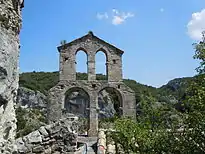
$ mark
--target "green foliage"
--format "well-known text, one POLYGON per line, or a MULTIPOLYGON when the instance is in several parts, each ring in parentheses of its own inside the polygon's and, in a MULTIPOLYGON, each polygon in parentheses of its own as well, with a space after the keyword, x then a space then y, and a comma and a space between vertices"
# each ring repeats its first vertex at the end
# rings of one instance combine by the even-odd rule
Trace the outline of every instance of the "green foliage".
POLYGON ((197 44, 195 44, 195 54, 194 58, 201 60, 200 65, 197 69, 200 75, 195 76, 194 78, 188 81, 189 85, 185 82, 179 82, 179 84, 174 84, 175 86, 168 84, 166 88, 165 86, 160 89, 161 90, 165 89, 166 91, 159 93, 162 94, 177 95, 179 99, 184 97, 184 99, 181 106, 186 106, 186 109, 184 113, 177 111, 169 104, 157 105, 154 103, 156 98, 148 97, 140 102, 140 106, 142 109, 142 113, 137 118, 137 123, 129 119, 120 119, 115 122, 115 128, 117 132, 112 134, 112 137, 115 142, 120 144, 123 149, 125 153, 154 153, 158 154, 163 153, 163 154, 167 153, 169 154, 173 153, 184 154, 194 154, 205 153, 205 87, 205 38, 203 32, 203 40, 197 44), (186 84, 185 89, 180 89, 180 84, 186 84))
POLYGON ((197 76, 190 86, 187 91, 187 96, 186 100, 185 105, 189 107, 185 114, 184 119, 185 131, 187 135, 185 136, 186 140, 190 141, 191 144, 192 142, 192 148, 199 153, 205 153, 205 136, 204 132, 205 128, 205 74, 202 74, 197 76))
POLYGON ((26 124, 26 119, 23 118, 24 114, 25 116, 27 112, 25 111, 27 110, 25 110, 20 107, 15 110, 16 111, 17 125, 17 133, 18 131, 19 130, 24 129, 26 124))
POLYGON ((78 133, 80 134, 84 134, 86 130, 87 132, 88 129, 88 119, 87 118, 79 117, 78 124, 78 133))
POLYGON ((147 145, 151 145, 147 142, 151 142, 147 140, 147 139, 150 133, 149 132, 149 128, 145 125, 141 125, 141 123, 137 123, 130 119, 120 119, 115 121, 115 129, 118 131, 111 134, 114 141, 122 146, 124 152, 127 153, 135 153, 144 152, 144 153, 149 151, 149 146, 147 145))
MULTIPOLYGON (((156 101, 169 103, 170 97, 171 96, 178 99, 179 100, 184 100, 184 97, 186 89, 190 83, 192 79, 193 78, 183 78, 181 79, 176 79, 172 81, 167 85, 163 86, 160 88, 156 88, 138 83, 136 81, 128 79, 123 79, 124 83, 132 89, 135 93, 136 99, 136 103, 138 103, 143 100, 147 97, 151 97, 156 99, 156 101), (170 96, 168 97, 165 96, 170 96)), ((46 95, 48 94, 48 90, 57 84, 59 76, 58 72, 31 72, 27 73, 24 73, 20 74, 20 77, 19 82, 20 86, 28 88, 35 91, 39 91, 45 94, 46 95)), ((87 80, 87 77, 88 78, 86 73, 77 73, 77 79, 80 80, 87 80)), ((97 74, 96 76, 97 80, 106 80, 107 78, 106 76, 101 74, 97 74)))
POLYGON ((143 98, 148 96, 149 97, 156 97, 158 92, 157 93, 157 88, 156 88, 149 86, 138 83, 136 81, 128 79, 125 79, 123 80, 126 85, 132 89, 135 93, 137 103, 141 101, 143 98))
POLYGON ((47 123, 46 117, 45 116, 40 110, 36 109, 24 109, 20 107, 19 106, 16 110, 17 126, 17 138, 20 137, 24 136, 30 133, 35 130, 37 130, 41 126, 47 123))
POLYGON ((115 117, 108 118, 104 118, 98 119, 99 121, 99 126, 97 127, 105 129, 109 128, 113 128, 114 124, 113 126, 114 122, 120 117, 117 115, 113 116, 115 117))
POLYGON ((39 91, 45 94, 47 94, 49 89, 51 88, 58 83, 58 76, 59 78, 58 72, 32 72, 28 73, 24 73, 20 74, 19 84, 21 87, 25 87, 35 91, 39 91))
POLYGON ((179 129, 182 123, 181 113, 176 110, 171 104, 156 102, 156 98, 149 96, 143 98, 139 104, 141 111, 137 116, 136 120, 123 118, 118 119, 114 119, 114 128, 116 132, 111 133, 111 138, 117 143, 121 145, 119 146, 123 149, 124 153, 157 153, 155 154, 162 153, 179 153, 179 148, 178 150, 175 146, 180 143, 176 140, 175 130, 179 129))
MULTIPOLYGON (((20 74, 20 76, 19 83, 21 87, 25 87, 35 91, 39 91, 45 94, 46 95, 48 94, 48 90, 57 84, 58 82, 59 75, 58 72, 30 72, 28 73, 24 73, 20 74)), ((136 97, 136 99, 137 103, 144 99, 144 97, 149 96, 153 97, 157 97, 157 89, 153 87, 140 84, 133 80, 126 79, 125 78, 124 83, 132 89, 134 90, 136 97)), ((80 80, 87 80, 87 78, 88 78, 86 73, 77 73, 77 79, 80 80)), ((96 76, 97 80, 106 80, 107 78, 106 76, 101 74, 97 74, 96 76)), ((111 95, 114 96, 111 98, 118 99, 116 95, 116 94, 111 95)), ((115 102, 120 102, 118 101, 117 101, 115 102)))
MULTIPOLYGON (((58 83, 59 79, 59 73, 57 72, 34 72, 36 71, 32 72, 24 73, 20 74, 19 83, 19 84, 21 87, 25 87, 35 91, 39 91, 47 95, 48 94, 48 90, 50 89, 58 83)), ((78 80, 87 80, 87 78, 88 78, 86 73, 77 73, 77 76, 76 76, 78 80)), ((99 80, 106 80, 106 76, 105 76, 101 74, 97 74, 96 78, 99 80)))
POLYGON ((178 100, 184 100, 184 98, 186 90, 189 86, 194 78, 192 77, 187 77, 185 78, 179 78, 169 81, 168 84, 167 84, 163 86, 158 89, 158 93, 160 94, 160 99, 163 96, 173 96, 178 100))
POLYGON ((195 52, 194 59, 196 59, 200 60, 200 65, 197 69, 197 71, 201 74, 205 73, 205 30, 202 34, 202 39, 199 43, 195 43, 193 44, 195 49, 195 52))
POLYGON ((145 122, 137 122, 137 123, 131 119, 118 119, 115 123, 115 129, 118 131, 111 133, 111 135, 112 139, 121 146, 125 154, 126 153, 136 153, 134 154, 140 153, 138 154, 145 153, 155 154, 166 153, 181 153, 179 148, 175 145, 179 144, 175 137, 175 133, 167 130, 162 127, 159 127, 152 129, 150 124, 149 121, 145 122))
POLYGON ((187 128, 192 128, 192 133, 191 131, 190 136, 192 136, 195 143, 196 142, 198 144, 201 149, 205 149, 205 138, 203 133, 205 129, 205 66, 205 34, 204 36, 205 33, 203 33, 202 41, 201 41, 197 44, 195 44, 195 49, 196 49, 195 53, 194 58, 201 60, 200 66, 199 69, 197 69, 199 73, 199 75, 197 75, 190 86, 187 91, 187 96, 185 105, 189 106, 188 110, 187 111, 187 115, 185 121, 187 128))

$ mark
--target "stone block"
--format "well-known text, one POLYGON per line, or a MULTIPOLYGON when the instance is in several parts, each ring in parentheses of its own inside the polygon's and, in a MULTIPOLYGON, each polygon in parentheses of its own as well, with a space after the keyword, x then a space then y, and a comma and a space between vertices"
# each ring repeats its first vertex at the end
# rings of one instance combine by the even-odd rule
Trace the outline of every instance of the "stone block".
POLYGON ((33 144, 35 144, 42 143, 42 139, 41 135, 38 130, 36 131, 35 131, 27 135, 28 143, 33 144))
POLYGON ((33 148, 32 152, 35 153, 40 153, 45 151, 43 150, 45 150, 43 146, 39 145, 38 145, 34 147, 33 148))

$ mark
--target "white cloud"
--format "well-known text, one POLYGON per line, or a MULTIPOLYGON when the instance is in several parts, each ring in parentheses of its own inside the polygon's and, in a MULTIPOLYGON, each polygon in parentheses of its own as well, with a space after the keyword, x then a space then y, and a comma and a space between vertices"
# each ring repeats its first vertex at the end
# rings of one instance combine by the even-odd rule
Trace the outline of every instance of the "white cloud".
POLYGON ((117 25, 121 24, 126 21, 127 17, 128 18, 134 17, 134 14, 130 13, 131 12, 125 13, 124 12, 120 14, 119 12, 115 10, 113 13, 115 13, 115 14, 112 19, 112 23, 113 25, 117 25))
POLYGON ((100 20, 104 19, 108 19, 108 14, 106 12, 102 14, 98 13, 97 14, 97 18, 100 20))
POLYGON ((112 23, 114 25, 118 25, 123 23, 124 21, 124 19, 118 16, 113 16, 112 23))
POLYGON ((112 12, 116 14, 119 14, 119 11, 115 9, 112 9, 112 12))
POLYGON ((134 14, 130 12, 120 12, 120 11, 116 9, 112 9, 112 13, 109 14, 109 16, 107 12, 106 12, 103 14, 99 14, 98 12, 97 17, 99 20, 106 19, 108 19, 110 16, 111 22, 113 25, 119 25, 123 23, 129 18, 134 17, 134 14))
POLYGON ((189 36, 193 39, 196 40, 201 40, 202 36, 202 33, 205 29, 205 10, 204 8, 201 12, 197 12, 192 14, 192 18, 187 25, 188 31, 189 36))

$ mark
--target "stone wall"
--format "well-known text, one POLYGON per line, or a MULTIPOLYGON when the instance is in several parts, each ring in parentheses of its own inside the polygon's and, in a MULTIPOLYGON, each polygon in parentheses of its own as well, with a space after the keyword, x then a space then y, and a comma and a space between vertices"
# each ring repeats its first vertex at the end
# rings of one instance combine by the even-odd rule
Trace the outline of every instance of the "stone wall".
POLYGON ((98 114, 99 110, 98 105, 98 97, 100 92, 106 88, 110 88, 115 91, 116 91, 119 96, 120 100, 121 98, 120 105, 121 103, 120 110, 121 110, 123 115, 126 116, 130 116, 135 117, 136 115, 135 94, 133 91, 122 82, 110 82, 97 80, 95 81, 78 80, 76 81, 61 81, 54 87, 49 91, 48 117, 50 122, 55 122, 62 118, 62 110, 64 110, 64 106, 66 94, 67 91, 71 89, 80 89, 85 91, 89 96, 89 126, 88 135, 91 136, 96 136, 98 131, 98 114))
POLYGON ((35 154, 39 153, 43 154, 60 153, 67 153, 71 152, 74 153, 77 149, 77 133, 78 127, 77 122, 78 118, 76 117, 67 117, 69 118, 59 120, 59 121, 50 125, 44 126, 43 126, 39 129, 23 137, 16 140, 17 149, 17 153, 30 153, 35 154))
POLYGON ((87 55, 88 75, 88 79, 89 81, 96 80, 95 65, 95 59, 96 53, 100 51, 104 52, 104 53, 106 57, 106 65, 107 71, 108 81, 122 81, 122 57, 123 51, 117 48, 94 35, 91 31, 88 34, 82 37, 62 46, 58 47, 58 49, 60 53, 60 80, 76 80, 76 54, 79 50, 83 50, 86 54, 87 55))
POLYGON ((19 58, 19 34, 21 27, 21 18, 20 9, 21 5, 19 0, 0 0, 0 153, 11 153, 15 147, 13 144, 15 136, 16 124, 15 111, 14 106, 16 99, 18 84, 19 72, 18 68, 19 58))
POLYGON ((119 107, 120 112, 125 116, 129 116, 136 117, 136 106, 135 95, 133 91, 123 83, 122 74, 122 59, 123 51, 108 43, 94 35, 91 31, 88 34, 71 42, 58 47, 60 54, 59 83, 49 90, 49 99, 48 112, 49 122, 54 122, 62 117, 62 110, 64 110, 64 105, 66 97, 66 93, 71 89, 80 89, 84 91, 89 97, 89 107, 85 110, 88 110, 89 114, 89 125, 88 136, 96 136, 98 131, 98 115, 99 111, 98 98, 100 92, 106 88, 111 89, 116 92, 120 99, 121 99, 119 107), (76 53, 82 49, 87 55, 88 75, 88 80, 76 80, 76 53), (100 51, 104 52, 106 56, 106 62, 107 80, 105 81, 96 80, 95 67, 95 54, 100 51))

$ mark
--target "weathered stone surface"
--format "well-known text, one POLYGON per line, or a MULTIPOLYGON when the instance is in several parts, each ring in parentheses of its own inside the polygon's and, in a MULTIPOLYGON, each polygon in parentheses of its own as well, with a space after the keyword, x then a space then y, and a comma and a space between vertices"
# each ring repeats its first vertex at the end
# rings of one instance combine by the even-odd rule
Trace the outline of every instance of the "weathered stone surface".
POLYGON ((115 154, 116 153, 116 149, 114 144, 108 144, 107 147, 107 153, 110 154, 115 154))
POLYGON ((49 135, 45 128, 45 126, 44 128, 43 126, 39 128, 39 131, 42 136, 44 136, 44 138, 47 138, 49 135))
POLYGON ((112 96, 105 90, 103 90, 99 93, 98 98, 98 104, 99 112, 98 117, 99 119, 104 118, 109 118, 113 117, 116 113, 116 111, 114 107, 114 104, 118 104, 121 102, 114 102, 114 100, 112 100, 112 96))
POLYGON ((47 108, 47 97, 45 95, 38 91, 34 91, 24 87, 19 87, 18 91, 17 100, 17 107, 27 108, 32 109, 38 109, 42 111, 46 112, 47 108))
POLYGON ((105 154, 106 152, 107 147, 106 144, 106 134, 104 130, 100 130, 98 133, 98 137, 97 148, 97 153, 101 154, 105 154))
POLYGON ((43 126, 39 129, 23 137, 16 140, 17 150, 18 153, 28 153, 30 150, 30 153, 35 154, 40 153, 44 154, 63 153, 73 152, 76 150, 77 146, 77 131, 78 127, 77 126, 77 122, 78 118, 76 117, 70 117, 68 118, 59 120, 59 121, 50 125, 44 126, 43 126))
POLYGON ((16 122, 14 106, 16 101, 16 96, 18 85, 18 75, 19 69, 18 71, 19 51, 19 37, 18 35, 20 31, 21 25, 21 13, 20 9, 21 5, 19 0, 1 0, 0 3, 0 153, 12 153, 13 150, 15 150, 15 145, 13 145, 15 136, 16 126, 16 122))
POLYGON ((32 151, 34 153, 40 153, 45 151, 44 147, 40 145, 38 145, 34 147, 32 151))
POLYGON ((40 133, 37 129, 37 131, 35 131, 27 135, 27 140, 29 144, 37 144, 42 142, 42 138, 40 133))
POLYGON ((98 134, 98 138, 101 139, 106 139, 106 135, 104 131, 102 130, 100 130, 98 134))
MULTIPOLYGON (((80 90, 79 92, 70 92, 72 93, 66 96, 69 96, 65 98, 65 108, 66 112, 74 114, 80 117, 87 118, 88 118, 89 114, 89 109, 88 111, 89 105, 89 97, 84 91, 80 90)), ((98 117, 101 119, 102 118, 109 118, 114 116, 116 112, 114 105, 116 103, 121 103, 119 102, 114 102, 114 100, 112 100, 112 96, 105 90, 104 90, 98 94, 98 103, 99 113, 98 117)))
POLYGON ((22 138, 20 138, 16 140, 16 144, 18 148, 18 150, 20 153, 23 152, 27 151, 28 149, 25 144, 22 138))
POLYGON ((98 112, 99 114, 98 97, 100 92, 107 88, 111 89, 116 92, 120 100, 118 108, 121 113, 125 116, 130 116, 135 117, 136 115, 135 95, 133 91, 123 83, 122 76, 122 55, 124 52, 110 44, 109 44, 97 37, 90 31, 88 34, 67 44, 58 47, 60 54, 60 60, 59 83, 54 87, 50 89, 49 94, 48 117, 50 122, 56 122, 64 116, 63 112, 65 107, 66 93, 69 91, 84 91, 88 95, 89 99, 89 104, 83 108, 89 111, 89 125, 88 136, 96 136, 98 131, 98 112), (85 51, 88 57, 88 62, 87 60, 88 68, 88 80, 76 80, 76 70, 75 63, 76 53, 80 50, 85 51), (95 56, 98 51, 103 51, 106 56, 106 63, 108 80, 104 81, 96 80, 95 67, 95 56))

